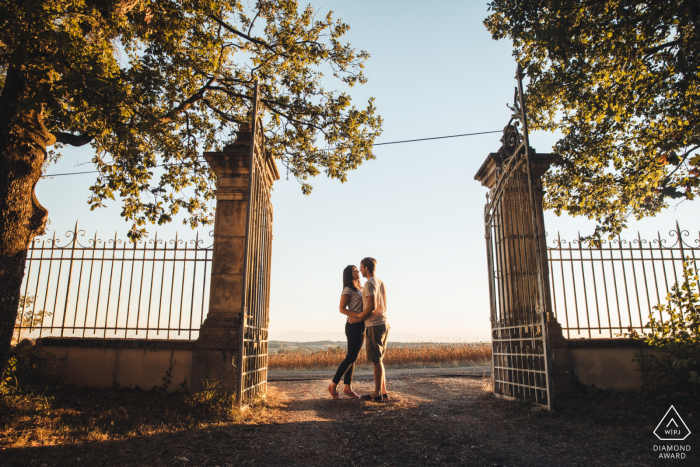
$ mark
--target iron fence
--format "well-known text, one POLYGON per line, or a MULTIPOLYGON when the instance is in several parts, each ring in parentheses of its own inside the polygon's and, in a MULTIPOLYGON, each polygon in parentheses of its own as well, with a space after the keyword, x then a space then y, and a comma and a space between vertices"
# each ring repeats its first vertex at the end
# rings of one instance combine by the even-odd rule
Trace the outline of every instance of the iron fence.
POLYGON ((553 310, 567 338, 611 338, 634 332, 642 333, 652 311, 660 319, 668 319, 653 308, 664 301, 675 282, 683 281, 683 258, 688 258, 697 271, 697 258, 700 247, 700 231, 692 246, 689 232, 681 229, 677 222, 675 229, 669 232, 670 239, 662 239, 661 234, 657 232, 657 238, 650 240, 642 239, 640 234, 633 240, 618 238, 611 241, 604 241, 600 247, 588 246, 580 238, 569 242, 558 235, 547 251, 553 310))
POLYGON ((15 338, 52 336, 60 337, 131 338, 162 339, 196 339, 202 322, 208 311, 208 292, 211 272, 212 246, 204 246, 198 232, 193 240, 178 239, 178 233, 172 240, 155 239, 134 243, 122 240, 117 237, 103 242, 96 234, 83 245, 79 240, 86 235, 76 224, 75 230, 66 233, 66 245, 54 233, 51 239, 37 239, 29 245, 18 318, 15 327, 15 338))

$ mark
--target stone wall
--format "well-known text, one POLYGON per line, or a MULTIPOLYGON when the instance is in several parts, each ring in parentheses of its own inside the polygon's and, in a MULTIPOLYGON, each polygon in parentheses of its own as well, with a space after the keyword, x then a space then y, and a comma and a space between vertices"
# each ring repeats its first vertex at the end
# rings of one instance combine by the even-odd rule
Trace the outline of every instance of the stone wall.
MULTIPOLYGON (((200 388, 198 384, 192 385, 192 361, 196 341, 182 340, 92 339, 70 338, 41 338, 36 341, 49 355, 44 362, 45 370, 60 376, 65 383, 82 387, 105 388, 116 387, 137 388, 149 390, 155 387, 164 388, 169 391, 184 390, 192 391, 200 388)), ((641 342, 628 339, 579 339, 566 340, 557 347, 552 346, 555 391, 566 390, 576 378, 582 384, 603 389, 636 390, 648 383, 640 362, 633 361, 635 354, 646 354, 658 351, 641 342)), ((218 360, 230 358, 221 350, 209 356, 216 366, 224 364, 218 360)))
POLYGON ((36 343, 47 353, 43 363, 44 371, 60 376, 66 384, 75 385, 79 387, 104 388, 119 387, 149 390, 158 387, 168 391, 183 390, 192 390, 192 357, 196 341, 182 340, 108 339, 66 338, 39 338, 36 343))
POLYGON ((634 360, 635 354, 646 355, 659 351, 637 340, 620 338, 621 339, 576 339, 566 340, 562 343, 552 344, 553 373, 555 381, 555 390, 565 390, 576 379, 582 384, 602 389, 631 390, 638 390, 649 381, 643 371, 642 363, 634 360))

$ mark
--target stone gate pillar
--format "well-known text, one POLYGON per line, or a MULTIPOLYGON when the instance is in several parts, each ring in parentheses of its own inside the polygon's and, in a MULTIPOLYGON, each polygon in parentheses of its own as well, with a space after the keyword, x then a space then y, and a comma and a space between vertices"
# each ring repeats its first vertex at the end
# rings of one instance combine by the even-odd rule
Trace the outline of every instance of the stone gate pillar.
MULTIPOLYGON (((523 242, 534 242, 531 222, 516 221, 520 219, 530 219, 530 207, 527 189, 527 176, 525 172, 511 174, 515 177, 520 177, 522 183, 509 183, 503 194, 504 198, 494 221, 501 226, 500 231, 504 233, 503 239, 496 239, 501 252, 501 274, 496 279, 501 285, 500 290, 505 292, 501 299, 503 313, 514 322, 522 322, 519 315, 525 308, 524 302, 529 299, 528 294, 536 294, 536 276, 531 276, 536 268, 525 268, 523 261, 535 262, 535 244, 523 245, 523 242), (530 252, 528 258, 522 258, 522 252, 530 252), (522 284, 528 284, 532 290, 524 290, 522 284), (517 189, 517 184, 525 189, 517 189), (525 212, 515 212, 516 209, 525 212)), ((544 300, 548 326, 550 346, 558 346, 563 340, 562 330, 552 311, 548 264, 543 213, 543 193, 541 176, 545 174, 556 156, 552 154, 538 154, 530 147, 535 195, 536 215, 540 237, 540 247, 544 278, 544 300)), ((490 189, 492 194, 496 184, 497 176, 504 164, 502 149, 495 153, 490 153, 475 176, 475 180, 480 181, 482 185, 490 189)))
MULTIPOLYGON (((204 156, 217 177, 216 196, 216 210, 214 228, 214 239, 208 314, 201 327, 193 355, 191 391, 200 390, 202 380, 225 382, 229 392, 235 392, 238 376, 236 367, 239 348, 242 297, 243 293, 243 277, 248 195, 250 180, 250 154, 251 128, 249 124, 242 124, 235 142, 224 147, 222 152, 205 152, 204 156)), ((274 160, 265 167, 271 173, 265 178, 270 184, 279 178, 274 160)))

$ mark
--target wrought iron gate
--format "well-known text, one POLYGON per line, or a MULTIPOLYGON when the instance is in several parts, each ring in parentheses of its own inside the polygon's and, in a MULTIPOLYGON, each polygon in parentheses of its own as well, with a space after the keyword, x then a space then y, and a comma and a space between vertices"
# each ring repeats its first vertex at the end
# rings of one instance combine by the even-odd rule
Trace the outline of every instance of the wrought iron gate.
POLYGON ((532 401, 548 409, 552 409, 551 358, 548 343, 545 311, 545 289, 541 240, 533 182, 532 164, 522 86, 523 69, 518 64, 516 76, 518 86, 515 91, 513 116, 504 130, 503 145, 495 156, 499 159, 495 185, 487 196, 485 219, 492 333, 492 366, 495 395, 507 398, 532 401), (522 134, 517 130, 522 123, 522 134))
POLYGON ((267 384, 268 349, 269 295, 272 236, 272 217, 273 213, 270 195, 271 180, 266 179, 270 173, 267 167, 273 157, 265 151, 263 126, 258 117, 259 101, 258 86, 256 82, 254 93, 253 122, 251 134, 249 183, 243 282, 242 313, 238 360, 237 367, 240 371, 238 379, 237 400, 239 406, 247 404, 255 398, 266 394, 267 384))

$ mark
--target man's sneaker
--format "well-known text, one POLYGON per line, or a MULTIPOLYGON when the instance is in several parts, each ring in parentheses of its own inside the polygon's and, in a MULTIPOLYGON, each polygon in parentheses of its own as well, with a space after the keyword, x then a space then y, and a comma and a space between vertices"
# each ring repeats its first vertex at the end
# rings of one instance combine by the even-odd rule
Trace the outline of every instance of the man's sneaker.
POLYGON ((382 402, 382 396, 374 397, 373 398, 371 394, 368 394, 360 397, 361 400, 365 401, 382 402))

